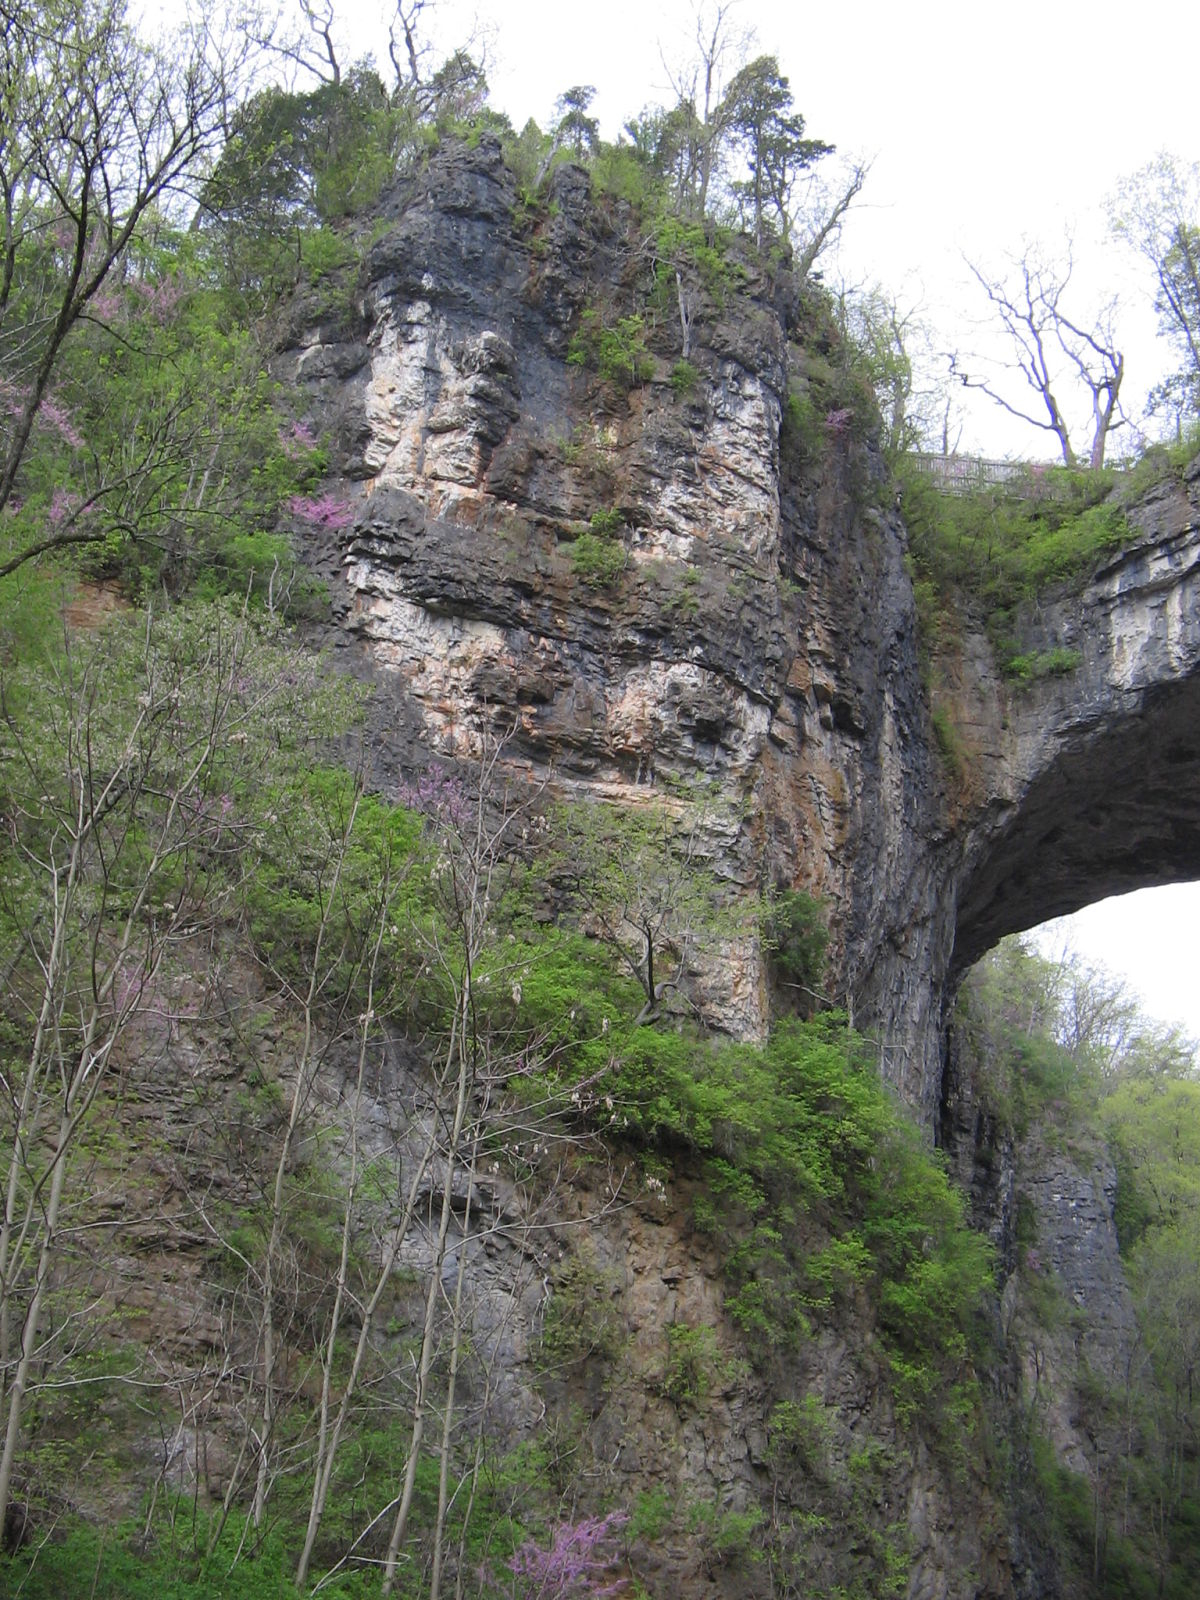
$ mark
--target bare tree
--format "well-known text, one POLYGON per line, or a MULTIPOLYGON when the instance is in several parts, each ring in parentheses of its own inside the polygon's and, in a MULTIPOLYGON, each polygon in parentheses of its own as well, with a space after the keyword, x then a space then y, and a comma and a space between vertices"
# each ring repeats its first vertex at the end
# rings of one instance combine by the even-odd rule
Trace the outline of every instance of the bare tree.
POLYGON ((1070 431, 1077 424, 1076 403, 1082 393, 1090 410, 1090 435, 1084 462, 1093 469, 1103 466, 1109 435, 1126 422, 1119 405, 1125 358, 1117 346, 1114 328, 1115 300, 1104 306, 1089 324, 1069 316, 1065 304, 1073 266, 1069 250, 1063 265, 1046 263, 1031 246, 1010 263, 1012 271, 1007 282, 995 281, 972 263, 966 263, 990 301, 1006 337, 1012 356, 1005 369, 1018 375, 1037 401, 1021 403, 991 379, 975 377, 956 355, 951 361, 951 371, 964 387, 979 389, 1010 415, 1054 436, 1065 465, 1073 468, 1080 459, 1070 431))
POLYGON ((684 64, 672 67, 660 42, 660 57, 676 98, 676 106, 667 119, 671 124, 668 141, 678 150, 674 165, 680 209, 704 218, 721 165, 723 141, 728 131, 724 94, 725 81, 730 68, 740 66, 749 50, 753 29, 736 27, 733 18, 737 0, 725 0, 713 6, 696 3, 693 12, 695 54, 684 64))
POLYGON ((905 451, 940 448, 948 455, 957 397, 954 390, 947 387, 943 360, 935 354, 932 336, 919 304, 902 305, 899 299, 882 285, 842 285, 834 292, 834 303, 850 357, 869 378, 877 397, 883 429, 882 440, 886 453, 893 458, 905 451))
POLYGON ((798 242, 795 269, 801 279, 809 278, 824 251, 839 238, 847 215, 859 197, 870 171, 870 162, 856 159, 843 166, 838 177, 810 173, 807 186, 794 204, 791 219, 791 232, 798 242))

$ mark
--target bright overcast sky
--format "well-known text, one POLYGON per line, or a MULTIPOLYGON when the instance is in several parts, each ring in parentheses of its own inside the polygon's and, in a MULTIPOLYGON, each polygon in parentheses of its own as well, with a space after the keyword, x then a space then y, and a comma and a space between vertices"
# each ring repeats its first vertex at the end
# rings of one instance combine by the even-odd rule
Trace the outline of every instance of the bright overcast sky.
MULTIPOLYGON (((906 308, 920 306, 941 348, 966 348, 983 337, 971 323, 987 311, 963 264, 964 254, 983 265, 999 262, 1029 239, 1057 248, 1069 228, 1075 240, 1076 282, 1097 301, 1120 291, 1125 305, 1126 392, 1135 411, 1158 375, 1161 358, 1143 272, 1104 237, 1104 201, 1119 181, 1165 150, 1188 162, 1200 158, 1197 63, 1200 58, 1200 9, 1187 0, 1143 0, 1137 5, 1061 0, 1009 0, 997 7, 956 0, 848 0, 826 5, 739 0, 729 8, 733 23, 754 29, 753 53, 776 53, 811 135, 833 143, 844 154, 874 161, 867 188, 826 276, 883 283, 906 308)), ((696 33, 689 0, 611 0, 570 8, 558 0, 440 0, 430 11, 443 50, 467 39, 478 16, 486 43, 492 104, 520 127, 529 116, 548 126, 559 94, 572 85, 591 84, 604 136, 615 138, 626 118, 672 97, 665 67, 687 59, 696 33)), ((1189 957, 1200 922, 1200 888, 1189 886, 1127 898, 1070 920, 1069 938, 1082 955, 1126 976, 1156 1016, 1181 1021, 1200 1038, 1200 985, 1189 957)), ((962 447, 989 454, 1048 455, 1045 435, 1009 428, 995 410, 981 410, 970 418, 962 447)), ((351 0, 334 0, 345 14, 367 12, 351 0)))

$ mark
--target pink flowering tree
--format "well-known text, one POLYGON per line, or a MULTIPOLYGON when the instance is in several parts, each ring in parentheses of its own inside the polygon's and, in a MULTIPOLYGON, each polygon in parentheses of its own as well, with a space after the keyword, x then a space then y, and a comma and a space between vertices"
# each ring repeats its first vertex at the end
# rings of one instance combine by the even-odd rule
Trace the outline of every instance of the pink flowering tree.
POLYGON ((346 498, 331 492, 318 495, 292 495, 288 502, 288 509, 294 517, 313 528, 334 531, 341 530, 349 525, 353 517, 353 506, 346 498))
POLYGON ((549 1544, 544 1546, 533 1540, 526 1541, 509 1561, 508 1567, 518 1580, 516 1591, 521 1600, 574 1600, 578 1597, 594 1600, 619 1594, 626 1588, 626 1580, 612 1577, 612 1569, 617 1558, 616 1537, 629 1519, 622 1511, 605 1515, 559 1524, 552 1531, 549 1544))

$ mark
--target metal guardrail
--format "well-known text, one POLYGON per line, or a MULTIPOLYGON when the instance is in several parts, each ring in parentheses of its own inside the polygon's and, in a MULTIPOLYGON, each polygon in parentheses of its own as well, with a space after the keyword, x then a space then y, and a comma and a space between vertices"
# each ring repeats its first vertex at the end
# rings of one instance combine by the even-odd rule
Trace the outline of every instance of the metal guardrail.
MULTIPOLYGON (((929 452, 906 452, 906 460, 944 492, 964 494, 990 488, 1002 488, 1017 497, 1036 499, 1066 498, 1072 492, 1063 468, 1042 463, 996 460, 960 455, 942 455, 929 452)), ((1090 468, 1074 468, 1071 477, 1090 468)))

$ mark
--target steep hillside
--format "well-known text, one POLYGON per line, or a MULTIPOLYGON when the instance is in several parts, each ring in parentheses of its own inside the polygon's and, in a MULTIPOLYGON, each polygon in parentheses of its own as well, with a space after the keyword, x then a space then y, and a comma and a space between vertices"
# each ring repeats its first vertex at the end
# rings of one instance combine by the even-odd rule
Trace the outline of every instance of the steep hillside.
POLYGON ((1127 508, 1132 539, 1009 620, 1025 652, 1077 651, 1063 675, 1005 681, 977 601, 960 593, 956 627, 921 635, 905 525, 877 446, 874 400, 825 296, 778 252, 624 199, 569 161, 524 184, 496 136, 435 142, 272 314, 274 395, 241 390, 263 442, 212 476, 253 485, 246 530, 154 575, 136 538, 101 548, 58 652, 4 663, 6 1206, 0 1250, 8 1438, 0 1471, 12 1587, 134 1595, 147 1582, 174 1594, 567 1594, 908 1596, 924 1600, 1094 1594, 1030 1484, 1101 1489, 1117 1426, 1083 1379, 1114 1385, 1137 1337, 1113 1223, 1115 1172, 1102 1131, 1018 1117, 977 1031, 943 1032, 961 970, 1003 932, 1107 885, 1193 869, 1196 476, 1178 475, 1127 508), (1070 804, 1110 822, 1056 853, 1051 827, 1070 804), (1126 849, 1121 798, 1150 773, 1150 821, 1126 849), (1123 739, 1135 753, 1105 790, 1102 774, 1123 739), (1155 819, 1174 830, 1176 854, 1147 847, 1155 819), (285 528, 309 572, 287 574, 285 528), (1047 1309, 1061 1291, 1086 1325, 1047 1309))

